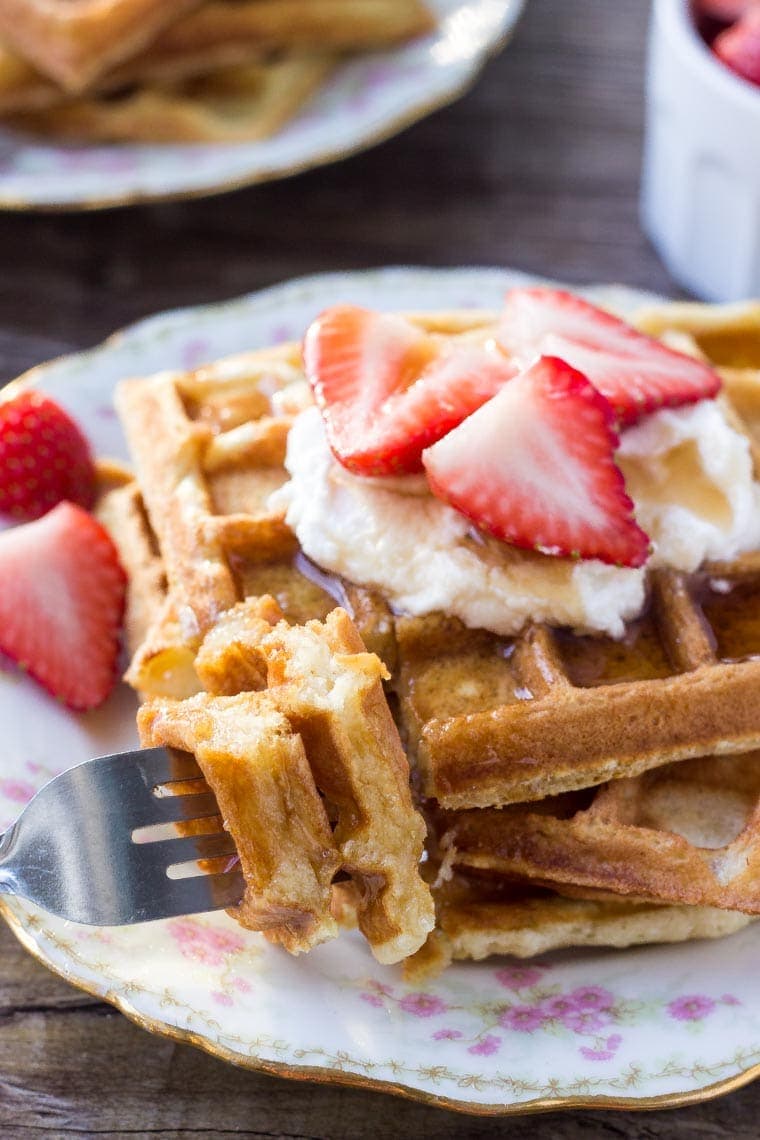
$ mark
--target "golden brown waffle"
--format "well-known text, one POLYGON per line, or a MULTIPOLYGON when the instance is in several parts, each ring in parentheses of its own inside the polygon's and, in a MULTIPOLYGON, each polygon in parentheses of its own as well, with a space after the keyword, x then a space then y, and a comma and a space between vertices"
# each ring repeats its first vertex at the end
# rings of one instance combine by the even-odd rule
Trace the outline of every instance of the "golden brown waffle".
MULTIPOLYGON (((493 898, 467 901, 439 898, 439 921, 448 953, 525 952, 528 921, 548 931, 544 948, 577 939, 593 944, 647 941, 725 932, 726 926, 710 912, 658 906, 647 900, 746 908, 749 879, 731 867, 737 848, 705 854, 698 843, 671 834, 673 819, 646 822, 650 789, 682 770, 681 793, 695 798, 704 762, 686 759, 713 752, 726 755, 710 762, 737 796, 744 795, 736 753, 760 747, 760 620, 753 616, 760 587, 760 558, 753 554, 688 577, 661 570, 652 576, 650 607, 619 642, 535 625, 516 638, 498 637, 437 613, 421 619, 394 615, 378 594, 320 572, 304 559, 280 515, 267 506, 268 495, 287 478, 282 464, 291 415, 304 404, 299 348, 293 345, 246 355, 190 373, 169 373, 123 385, 118 398, 154 535, 168 581, 162 612, 133 662, 129 678, 140 691, 157 694, 183 654, 188 694, 204 685, 220 692, 235 670, 229 659, 218 681, 206 669, 200 641, 239 600, 271 590, 294 622, 321 619, 338 599, 352 612, 366 641, 392 669, 400 722, 423 792, 445 804, 445 831, 471 827, 472 843, 451 839, 451 859, 480 874, 530 877, 533 891, 554 883, 559 891, 616 892, 628 898, 556 899, 545 929, 535 912, 493 910, 493 898), (626 865, 637 861, 645 883, 604 878, 598 845, 583 864, 577 854, 582 837, 597 838, 602 809, 608 810, 626 865), (500 824, 508 818, 522 838, 553 829, 539 859, 532 848, 513 866, 499 845, 500 824), (688 850, 678 874, 653 877, 662 845, 688 850), (563 879, 546 854, 556 841, 572 867, 563 879), (502 812, 450 810, 514 802, 502 812), (635 820, 625 815, 624 795, 637 802, 635 820), (731 878, 731 893, 719 897, 720 876, 731 878), (482 867, 471 853, 479 843, 487 852, 482 867), (492 819, 488 850, 480 830, 492 819), (591 788, 580 796, 559 794, 578 788, 591 788), (567 824, 580 806, 579 824, 567 824), (595 785, 615 779, 602 793, 595 785), (677 758, 684 764, 661 768, 677 758)), ((440 336, 487 337, 495 315, 472 313, 414 317, 420 326, 440 336)), ((734 369, 726 372, 733 411, 753 431, 760 387, 756 373, 734 369)), ((662 332, 699 352, 687 329, 662 317, 662 332)))
POLYGON ((380 962, 396 962, 421 946, 433 923, 433 903, 419 872, 425 828, 411 801, 408 766, 380 682, 385 670, 377 656, 368 653, 345 611, 335 608, 324 621, 288 626, 273 598, 243 601, 222 615, 201 644, 196 666, 207 692, 182 701, 151 700, 142 708, 139 720, 143 744, 182 748, 193 753, 219 802, 221 813, 239 851, 248 891, 237 916, 246 925, 266 932, 296 953, 336 933, 329 911, 331 882, 338 869, 350 875, 360 897, 358 924, 380 962), (325 796, 333 829, 319 794, 325 796))
MULTIPOLYGON (((165 372, 149 378, 128 381, 119 386, 116 399, 153 534, 143 533, 140 544, 145 550, 155 543, 163 562, 169 589, 161 616, 134 660, 127 679, 143 694, 183 696, 173 684, 168 692, 162 680, 196 656, 202 635, 215 624, 220 614, 244 598, 271 592, 289 620, 323 619, 337 602, 349 611, 365 644, 393 670, 395 659, 395 637, 391 611, 377 593, 323 573, 302 556, 280 510, 269 507, 269 496, 288 479, 284 464, 286 441, 292 418, 310 399, 302 376, 299 345, 292 344, 233 357, 189 372, 165 372)), ((416 320, 434 334, 445 327, 467 337, 489 326, 487 314, 449 314, 416 320)), ((197 691, 197 677, 184 695, 197 691)))
POLYGON ((391 46, 429 31, 434 27, 433 16, 421 0, 207 0, 200 9, 175 23, 158 37, 151 49, 160 55, 194 53, 204 46, 208 48, 237 45, 247 50, 253 47, 269 50, 324 48, 331 51, 361 51, 391 46))
POLYGON ((548 798, 536 804, 514 805, 505 808, 443 813, 437 823, 442 848, 453 865, 486 873, 517 876, 606 891, 658 901, 715 907, 760 914, 760 752, 736 756, 711 756, 660 767, 632 779, 616 780, 602 787, 548 798))
POLYGON ((760 586, 760 565, 753 555, 715 567, 715 577, 689 577, 661 570, 652 577, 650 612, 630 626, 622 642, 603 637, 583 637, 537 625, 513 640, 469 630, 449 618, 402 619, 396 624, 400 667, 398 687, 411 750, 419 768, 425 793, 448 807, 477 807, 521 802, 638 773, 667 762, 717 752, 738 752, 760 747, 760 626, 751 608, 760 586))
POLYGON ((675 332, 688 335, 702 354, 720 369, 741 369, 760 370, 760 302, 750 301, 724 305, 707 305, 699 303, 671 303, 643 309, 637 314, 637 326, 650 335, 662 337, 675 332))
POLYGON ((97 510, 98 518, 118 543, 119 559, 127 574, 127 592, 124 635, 127 651, 131 657, 144 642, 151 628, 159 618, 166 597, 166 577, 162 561, 149 527, 138 487, 133 480, 124 485, 111 488, 101 495, 97 510))
POLYGON ((422 949, 405 964, 405 978, 417 982, 436 975, 454 960, 480 960, 502 953, 522 959, 568 947, 603 947, 618 948, 655 943, 669 943, 725 936, 745 927, 753 919, 741 913, 698 906, 666 906, 620 899, 565 898, 550 890, 527 883, 468 878, 460 873, 434 888, 437 914, 436 929, 422 949))
POLYGON ((266 694, 244 693, 230 697, 211 697, 204 693, 184 701, 155 700, 143 706, 138 717, 142 745, 176 748, 193 754, 218 801, 220 812, 234 840, 246 884, 245 896, 234 914, 244 926, 261 931, 293 953, 300 953, 334 936, 338 932, 329 912, 331 881, 340 864, 324 805, 314 784, 302 741, 266 694))
POLYGON ((159 31, 197 5, 200 0, 4 0, 0 6, 0 39, 21 57, 29 61, 41 72, 72 92, 81 91, 114 65, 138 51, 155 37, 159 31))
MULTIPOLYGON (((716 752, 738 752, 760 747, 760 705, 755 698, 760 678, 760 625, 753 620, 752 596, 760 586, 758 558, 750 554, 692 579, 664 570, 652 576, 650 610, 618 641, 535 626, 512 639, 470 629, 444 615, 394 620, 377 595, 358 589, 363 633, 392 669, 399 654, 395 680, 404 732, 425 793, 451 808, 488 806, 528 800, 635 774, 670 761, 716 752), (380 629, 385 637, 381 648, 373 635, 380 629)), ((289 421, 281 416, 244 407, 240 416, 264 415, 240 429, 233 388, 218 379, 233 364, 186 375, 174 374, 125 386, 119 400, 148 508, 163 555, 180 627, 203 629, 236 600, 255 591, 237 583, 225 553, 244 554, 245 534, 258 551, 271 550, 270 562, 292 557, 297 548, 281 517, 262 507, 268 494, 285 479, 282 460, 289 421), (262 448, 261 433, 281 449, 265 468, 252 450, 243 470, 237 442, 242 429, 262 448), (219 478, 246 486, 246 515, 220 499, 219 478), (221 432, 205 404, 215 385, 232 418, 221 432), (176 456, 194 451, 191 469, 179 465, 176 456), (230 465, 208 473, 203 468, 222 463, 230 465)), ((293 345, 250 358, 272 387, 301 377, 298 348, 293 345)), ((435 319, 416 318, 422 327, 444 335, 487 336, 492 314, 441 314, 435 319)), ((131 678, 145 691, 138 673, 143 661, 139 658, 131 678)), ((256 383, 244 375, 237 379, 253 393, 256 383)), ((334 596, 336 583, 327 574, 322 580, 334 596)))
POLYGON ((203 635, 226 610, 245 597, 273 593, 288 618, 296 622, 325 617, 336 601, 320 584, 317 574, 312 578, 280 513, 269 510, 266 499, 287 478, 283 462, 290 417, 273 409, 271 394, 298 378, 291 347, 280 351, 247 354, 191 373, 164 373, 145 381, 131 381, 121 386, 116 400, 125 425, 151 525, 139 538, 143 552, 153 544, 160 550, 167 581, 167 591, 159 621, 133 663, 129 679, 147 695, 189 695, 201 686, 196 675, 185 693, 162 689, 162 678, 181 657, 192 665, 203 635))
POLYGON ((20 128, 60 137, 86 141, 142 142, 234 142, 255 141, 270 136, 292 117, 328 76, 335 66, 336 58, 326 53, 291 54, 225 68, 192 78, 124 91, 104 99, 89 97, 14 116, 11 121, 20 128))
MULTIPOLYGON (((210 0, 162 30, 143 51, 96 77, 88 86, 89 92, 117 91, 128 86, 174 82, 230 67, 266 59, 273 53, 287 51, 338 53, 376 50, 402 42, 431 29, 433 21, 425 6, 413 0, 230 0, 210 0)), ((0 44, 0 113, 5 114, 53 106, 66 100, 66 91, 5 45, 0 44)))

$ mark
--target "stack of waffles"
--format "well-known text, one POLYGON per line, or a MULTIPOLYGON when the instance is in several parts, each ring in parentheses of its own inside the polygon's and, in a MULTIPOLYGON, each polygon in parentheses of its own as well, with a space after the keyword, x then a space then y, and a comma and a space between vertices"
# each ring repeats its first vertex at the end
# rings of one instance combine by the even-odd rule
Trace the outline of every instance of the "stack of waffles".
POLYGON ((0 114, 24 129, 85 140, 164 142, 177 141, 244 141, 264 138, 278 130, 324 81, 345 54, 387 48, 429 31, 433 19, 421 0, 25 0, 5 0, 0 6, 0 114))
MULTIPOLYGON (((191 372, 168 372, 122 383, 117 398, 137 477, 105 495, 100 508, 129 573, 128 637, 133 657, 127 677, 144 701, 138 718, 143 742, 191 752, 213 790, 238 848, 248 890, 235 916, 294 951, 308 949, 353 916, 381 962, 406 958, 410 976, 440 969, 452 960, 504 953, 526 956, 563 946, 620 946, 727 934, 760 914, 760 760, 760 552, 705 566, 691 576, 661 568, 650 575, 648 609, 616 640, 531 623, 515 638, 468 627, 444 612, 418 617, 393 611, 379 591, 328 573, 307 559, 271 495, 286 482, 285 453, 291 423, 311 399, 297 344, 232 357, 191 372)), ((724 413, 760 452, 760 313, 757 309, 663 306, 639 316, 639 327, 713 361, 722 376, 724 413)), ((412 323, 436 336, 480 338, 497 317, 485 312, 411 316, 412 323)))

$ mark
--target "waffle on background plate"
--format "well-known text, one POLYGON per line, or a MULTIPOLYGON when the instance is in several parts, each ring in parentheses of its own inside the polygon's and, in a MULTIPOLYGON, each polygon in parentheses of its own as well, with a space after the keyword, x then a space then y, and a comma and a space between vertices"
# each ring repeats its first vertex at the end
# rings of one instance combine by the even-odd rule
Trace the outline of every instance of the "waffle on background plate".
MULTIPOLYGON (((249 890, 236 917, 297 951, 335 933, 335 922, 358 922, 382 962, 408 958, 409 976, 432 972, 454 959, 504 953, 525 956, 561 946, 634 944, 726 935, 759 914, 760 778, 753 769, 760 753, 760 558, 755 552, 688 576, 660 570, 651 574, 651 606, 618 641, 535 625, 509 640, 438 613, 422 618, 393 613, 380 592, 340 579, 309 562, 269 496, 286 481, 285 450, 291 421, 310 401, 297 344, 243 354, 188 372, 167 372, 121 383, 116 400, 134 461, 136 478, 104 495, 99 512, 117 542, 130 578, 127 633, 132 660, 127 678, 144 700, 140 721, 143 741, 192 752, 218 798, 239 852, 249 890), (284 907, 279 865, 255 846, 263 824, 311 875, 284 907), (287 766, 302 774, 299 824, 282 795, 246 797, 247 785, 275 788, 287 766), (380 685, 383 677, 411 766, 415 801, 427 824, 426 857, 416 875, 423 828, 411 800, 405 759, 380 685), (284 751, 252 750, 230 709, 251 720, 253 740, 271 736, 284 751)), ((722 373, 727 416, 760 444, 760 311, 756 308, 670 305, 641 314, 639 326, 712 359, 722 373)), ((410 317, 433 336, 483 338, 496 314, 463 311, 410 317)))
POLYGON ((86 141, 191 142, 230 142, 262 139, 277 131, 304 104, 346 54, 389 48, 431 30, 434 21, 421 0, 103 0, 8 0, 0 6, 0 115, 16 127, 52 136, 86 141))

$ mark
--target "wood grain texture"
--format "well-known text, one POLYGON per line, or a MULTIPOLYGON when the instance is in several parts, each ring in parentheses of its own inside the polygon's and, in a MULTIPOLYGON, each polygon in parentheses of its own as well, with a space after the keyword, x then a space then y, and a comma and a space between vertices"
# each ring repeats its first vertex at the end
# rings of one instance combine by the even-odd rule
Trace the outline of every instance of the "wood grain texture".
MULTIPOLYGON (((610 280, 674 293, 672 283, 638 228, 637 201, 641 143, 644 40, 648 15, 647 0, 530 0, 513 46, 490 64, 476 89, 456 104, 365 155, 294 179, 205 201, 78 216, 0 216, 0 242, 6 270, 0 279, 0 381, 58 352, 95 343, 115 328, 158 309, 219 299, 305 273, 392 263, 509 265, 579 283, 610 280)), ((708 1105, 652 1114, 579 1112, 505 1121, 470 1118, 370 1093, 281 1081, 236 1069, 203 1054, 148 1035, 102 1004, 65 985, 26 955, 5 928, 0 926, 0 1135, 5 1140, 49 1136, 268 1137, 390 1140, 399 1136, 446 1139, 509 1136, 511 1140, 579 1140, 583 1138, 755 1138, 760 1110, 760 1083, 708 1105)))

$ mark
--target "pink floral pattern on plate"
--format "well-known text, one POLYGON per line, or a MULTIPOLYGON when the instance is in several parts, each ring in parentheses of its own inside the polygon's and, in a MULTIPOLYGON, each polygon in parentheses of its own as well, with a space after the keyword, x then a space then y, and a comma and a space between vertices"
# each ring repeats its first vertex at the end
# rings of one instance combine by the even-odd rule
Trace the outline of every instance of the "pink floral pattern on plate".
POLYGON ((470 1055, 493 1056, 501 1050, 505 1031, 514 1034, 548 1033, 575 1039, 579 1057, 591 1062, 611 1061, 624 1041, 624 1029, 642 1019, 665 1014, 671 1018, 696 1024, 707 1020, 718 1006, 740 1006, 740 999, 729 993, 714 999, 706 994, 684 993, 654 1007, 615 995, 610 989, 600 985, 582 985, 569 989, 551 980, 554 967, 550 961, 542 961, 530 966, 509 966, 492 971, 493 997, 478 1008, 474 1024, 469 1006, 448 1002, 434 992, 413 991, 400 994, 393 986, 368 979, 359 996, 361 1000, 378 1009, 388 1010, 393 1004, 403 1013, 419 1019, 457 1019, 457 1025, 438 1025, 429 1035, 434 1042, 455 1041, 459 1049, 464 1043, 470 1055), (499 995, 500 987, 508 990, 512 996, 506 1001, 499 995), (468 1029, 462 1028, 462 1015, 468 1019, 468 1029))

